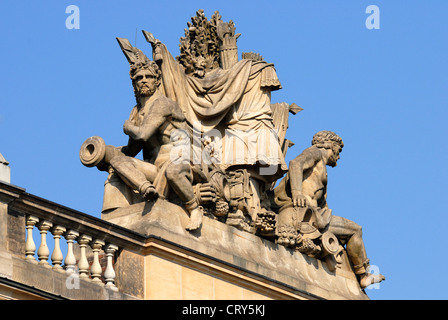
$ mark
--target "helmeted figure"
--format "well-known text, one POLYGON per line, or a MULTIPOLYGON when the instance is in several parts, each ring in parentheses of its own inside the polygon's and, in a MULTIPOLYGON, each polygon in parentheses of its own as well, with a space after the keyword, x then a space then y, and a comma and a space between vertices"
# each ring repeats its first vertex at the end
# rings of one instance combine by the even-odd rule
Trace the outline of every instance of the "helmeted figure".
MULTIPOLYGON (((196 229, 201 225, 203 212, 193 191, 194 169, 190 164, 189 159, 181 159, 177 154, 176 145, 190 144, 189 136, 185 134, 185 117, 178 104, 161 93, 161 75, 158 65, 147 58, 139 49, 132 47, 127 39, 116 38, 130 64, 130 73, 137 102, 136 106, 132 109, 129 120, 124 121, 123 132, 129 136, 128 145, 116 148, 109 146, 97 167, 109 171, 109 176, 105 184, 105 189, 102 212, 106 213, 117 208, 124 207, 145 200, 152 200, 158 197, 166 198, 169 190, 173 190, 183 203, 190 215, 190 222, 186 228, 190 230, 196 229), (134 158, 141 150, 143 154, 143 160, 134 158)), ((82 150, 86 150, 89 143, 87 140, 82 150)))

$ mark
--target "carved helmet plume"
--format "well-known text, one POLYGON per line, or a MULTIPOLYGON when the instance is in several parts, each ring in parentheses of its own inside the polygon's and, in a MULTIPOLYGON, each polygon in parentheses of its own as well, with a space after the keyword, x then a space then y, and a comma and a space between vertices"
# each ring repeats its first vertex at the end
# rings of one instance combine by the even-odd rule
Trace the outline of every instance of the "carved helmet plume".
POLYGON ((128 39, 116 37, 121 49, 124 54, 130 65, 130 76, 133 81, 137 73, 142 70, 147 70, 152 74, 158 79, 160 80, 161 72, 158 66, 155 62, 150 60, 140 49, 133 47, 130 43, 128 39))

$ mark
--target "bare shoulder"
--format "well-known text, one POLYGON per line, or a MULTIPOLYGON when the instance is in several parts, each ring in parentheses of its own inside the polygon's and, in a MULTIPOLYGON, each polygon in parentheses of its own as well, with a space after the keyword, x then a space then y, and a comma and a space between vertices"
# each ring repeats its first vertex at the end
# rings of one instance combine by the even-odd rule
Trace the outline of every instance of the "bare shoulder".
POLYGON ((156 113, 162 116, 167 117, 171 117, 175 118, 179 120, 184 120, 184 116, 182 111, 178 103, 167 97, 163 95, 159 95, 155 100, 153 104, 153 108, 151 109, 157 110, 156 113))
POLYGON ((322 160, 322 154, 319 148, 315 147, 316 146, 312 146, 306 149, 294 159, 290 162, 307 162, 311 161, 315 162, 320 160, 321 158, 322 160))

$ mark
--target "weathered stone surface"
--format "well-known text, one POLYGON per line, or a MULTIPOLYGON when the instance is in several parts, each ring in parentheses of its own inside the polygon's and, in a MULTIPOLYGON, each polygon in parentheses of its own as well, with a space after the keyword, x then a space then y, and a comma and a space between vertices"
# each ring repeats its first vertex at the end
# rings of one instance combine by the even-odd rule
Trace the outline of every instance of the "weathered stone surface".
MULTIPOLYGON (((76 278, 70 278, 68 274, 26 261, 24 251, 11 254, 7 245, 0 247, 0 277, 48 294, 48 298, 89 299, 170 299, 199 297, 206 299, 367 299, 366 295, 362 292, 345 256, 341 268, 333 273, 320 261, 210 218, 205 216, 203 226, 192 233, 183 228, 189 221, 187 212, 180 206, 161 199, 156 203, 144 202, 103 215, 103 219, 98 219, 26 193, 20 193, 20 189, 16 187, 16 200, 9 203, 1 212, 5 221, 9 221, 17 227, 5 228, 7 232, 21 228, 24 233, 25 222, 21 220, 24 215, 34 214, 43 220, 49 220, 73 230, 78 230, 80 234, 91 234, 92 238, 101 239, 105 242, 118 244, 120 251, 115 257, 116 282, 119 292, 114 292, 82 278, 77 288, 76 278), (212 284, 207 288, 202 288, 204 283, 212 284)), ((0 184, 0 197, 13 192, 9 185, 0 184)), ((5 243, 15 236, 5 235, 5 243)), ((16 291, 11 296, 18 296, 16 291)))
POLYGON ((61 298, 77 300, 96 300, 117 299, 121 300, 134 299, 136 298, 122 293, 113 293, 103 287, 89 281, 90 280, 76 279, 77 278, 69 279, 70 276, 64 272, 58 272, 40 265, 32 264, 20 258, 12 256, 9 261, 13 268, 11 277, 8 278, 20 284, 32 287, 61 298))
POLYGON ((10 183, 11 181, 11 170, 9 166, 9 162, 5 159, 1 153, 0 154, 0 180, 5 182, 10 183))
POLYGON ((119 256, 115 265, 117 272, 117 282, 116 284, 120 291, 128 294, 132 296, 137 298, 144 299, 144 285, 145 281, 144 264, 144 260, 143 256, 127 251, 122 251, 119 256))
POLYGON ((22 255, 25 250, 25 232, 24 228, 25 222, 25 218, 24 214, 13 210, 8 211, 8 249, 9 251, 18 255, 22 255))
POLYGON ((327 299, 368 299, 361 289, 347 259, 344 259, 343 266, 340 270, 330 271, 323 262, 254 235, 237 229, 205 216, 201 229, 189 233, 184 227, 188 222, 188 216, 185 210, 179 206, 160 199, 153 205, 146 203, 140 203, 117 211, 110 215, 103 215, 103 219, 113 223, 143 234, 175 244, 199 254, 244 271, 250 274, 256 274, 301 291, 327 299))

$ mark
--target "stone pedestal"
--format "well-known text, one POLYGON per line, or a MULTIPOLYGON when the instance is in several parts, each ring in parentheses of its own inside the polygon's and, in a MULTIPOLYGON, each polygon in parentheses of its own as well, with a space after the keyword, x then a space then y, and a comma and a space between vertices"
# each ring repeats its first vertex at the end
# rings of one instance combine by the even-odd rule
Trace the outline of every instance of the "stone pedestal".
POLYGON ((333 272, 321 261, 291 250, 250 233, 242 231, 216 220, 205 217, 201 228, 193 232, 185 231, 188 220, 187 213, 179 206, 160 199, 155 203, 139 203, 126 208, 118 209, 108 214, 103 214, 102 219, 134 231, 147 237, 147 243, 141 251, 122 251, 117 258, 116 266, 117 274, 117 287, 123 292, 142 299, 191 299, 210 300, 233 299, 369 299, 361 289, 346 256, 341 268, 333 272))

